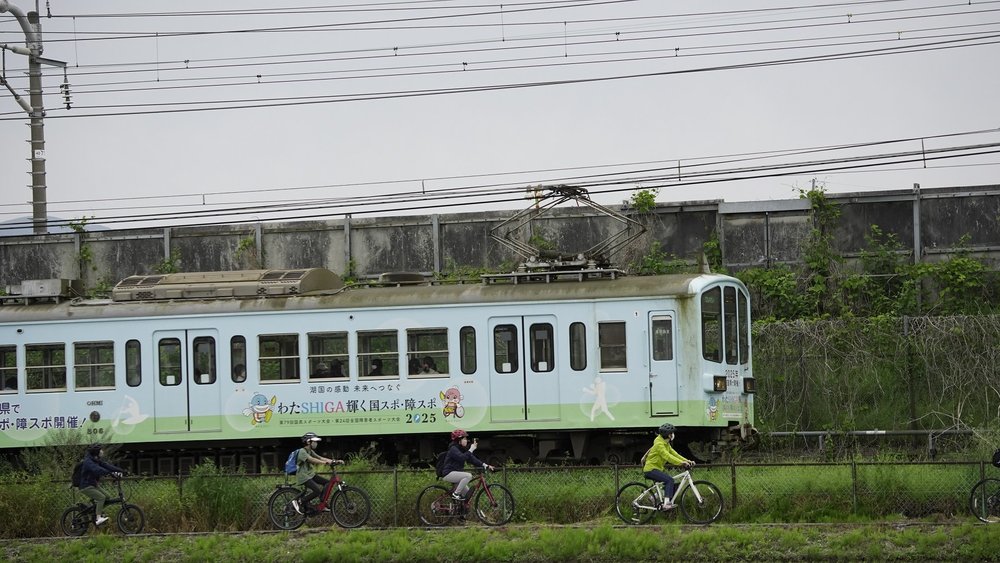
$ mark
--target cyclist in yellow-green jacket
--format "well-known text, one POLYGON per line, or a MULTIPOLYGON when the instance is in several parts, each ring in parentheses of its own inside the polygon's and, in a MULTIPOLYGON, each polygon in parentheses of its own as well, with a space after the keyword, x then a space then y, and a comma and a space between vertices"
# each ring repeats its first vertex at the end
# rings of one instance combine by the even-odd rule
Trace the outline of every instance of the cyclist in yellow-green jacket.
POLYGON ((666 465, 679 466, 686 468, 694 466, 695 462, 685 458, 675 451, 671 444, 677 429, 670 423, 665 423, 658 428, 658 434, 651 447, 642 458, 644 476, 650 480, 663 483, 664 487, 664 497, 663 510, 669 510, 674 508, 672 501, 674 490, 674 479, 665 472, 666 465))

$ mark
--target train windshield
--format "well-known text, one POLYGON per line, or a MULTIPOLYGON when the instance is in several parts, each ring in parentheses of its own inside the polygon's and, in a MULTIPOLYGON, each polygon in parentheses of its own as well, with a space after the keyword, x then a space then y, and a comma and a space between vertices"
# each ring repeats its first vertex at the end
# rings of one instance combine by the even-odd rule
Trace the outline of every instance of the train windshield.
POLYGON ((749 363, 749 317, 748 300, 743 290, 735 286, 718 286, 705 291, 701 297, 702 320, 701 324, 702 338, 702 352, 704 360, 732 365, 749 363))

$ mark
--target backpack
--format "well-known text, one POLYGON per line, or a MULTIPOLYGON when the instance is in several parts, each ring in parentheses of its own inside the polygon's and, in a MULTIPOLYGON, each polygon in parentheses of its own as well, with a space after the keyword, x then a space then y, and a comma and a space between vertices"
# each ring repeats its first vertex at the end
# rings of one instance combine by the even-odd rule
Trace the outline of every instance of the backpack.
POLYGON ((81 486, 82 476, 83 462, 79 461, 73 468, 71 476, 71 487, 75 488, 79 488, 81 486))
POLYGON ((445 476, 445 471, 444 473, 445 465, 445 461, 447 457, 447 452, 442 452, 437 455, 435 467, 436 471, 436 475, 440 478, 445 476))
POLYGON ((295 475, 297 472, 297 457, 300 450, 296 449, 290 453, 286 461, 284 468, 286 475, 295 475))

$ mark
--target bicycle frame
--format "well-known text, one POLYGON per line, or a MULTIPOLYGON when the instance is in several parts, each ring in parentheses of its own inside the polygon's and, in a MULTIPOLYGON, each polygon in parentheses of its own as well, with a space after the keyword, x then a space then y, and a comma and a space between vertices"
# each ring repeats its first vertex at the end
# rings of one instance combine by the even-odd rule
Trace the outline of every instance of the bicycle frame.
MULTIPOLYGON (((480 471, 476 477, 470 481, 469 488, 464 500, 460 503, 464 509, 468 510, 477 492, 480 488, 484 490, 487 497, 491 503, 495 503, 496 500, 487 484, 485 477, 485 471, 480 471)), ((451 489, 451 493, 455 492, 458 485, 454 484, 451 489)))
POLYGON ((324 488, 316 508, 317 512, 321 512, 329 510, 329 501, 335 488, 339 490, 341 488, 346 484, 343 480, 337 473, 333 466, 331 466, 331 476, 324 488))
MULTIPOLYGON (((637 507, 646 509, 657 510, 661 508, 656 502, 652 505, 644 504, 644 501, 664 498, 663 482, 656 482, 645 490, 636 498, 634 502, 637 507)), ((672 477, 677 485, 671 500, 675 505, 681 494, 685 488, 691 487, 693 480, 690 470, 686 470, 672 477)), ((692 491, 699 503, 704 500, 696 487, 692 487, 692 491)))

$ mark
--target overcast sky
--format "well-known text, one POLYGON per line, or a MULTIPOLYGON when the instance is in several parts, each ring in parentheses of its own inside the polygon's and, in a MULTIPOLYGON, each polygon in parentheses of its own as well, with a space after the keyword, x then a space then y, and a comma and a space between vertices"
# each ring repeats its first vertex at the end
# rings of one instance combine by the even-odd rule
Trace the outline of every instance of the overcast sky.
MULTIPOLYGON (((523 208, 528 184, 584 185, 599 203, 617 205, 639 187, 660 187, 658 201, 793 199, 814 180, 832 192, 998 184, 1000 165, 1000 2, 908 0, 798 3, 782 1, 573 0, 492 2, 480 0, 348 0, 328 2, 42 0, 44 57, 65 62, 73 109, 66 110, 60 91, 63 69, 44 66, 48 214, 124 228, 131 226, 399 214, 417 214, 523 208), (153 223, 149 213, 191 213, 153 223)), ((0 221, 32 215, 27 116, 5 89, 0 88, 0 221)), ((14 91, 27 95, 26 56, 4 51, 4 73, 14 91)), ((24 35, 11 14, 0 14, 0 42, 24 46, 24 35)), ((25 13, 35 8, 35 0, 11 1, 25 13)))

